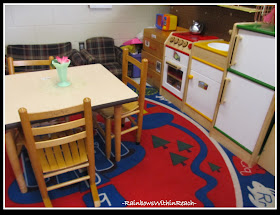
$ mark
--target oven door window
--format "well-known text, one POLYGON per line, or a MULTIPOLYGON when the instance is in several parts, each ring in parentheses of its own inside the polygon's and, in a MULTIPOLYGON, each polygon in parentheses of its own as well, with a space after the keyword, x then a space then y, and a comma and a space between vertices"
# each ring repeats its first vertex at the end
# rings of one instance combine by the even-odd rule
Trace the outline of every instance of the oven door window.
POLYGON ((180 91, 181 91, 182 83, 183 72, 179 69, 181 68, 168 62, 167 63, 167 83, 176 89, 180 91))

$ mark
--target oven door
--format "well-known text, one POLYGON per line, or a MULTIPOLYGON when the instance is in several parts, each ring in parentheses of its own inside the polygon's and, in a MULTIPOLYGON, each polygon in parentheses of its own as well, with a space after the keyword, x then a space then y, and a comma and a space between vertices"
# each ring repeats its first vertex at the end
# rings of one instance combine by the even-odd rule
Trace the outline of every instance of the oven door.
POLYGON ((165 59, 163 74, 163 80, 162 87, 166 90, 171 93, 175 96, 181 100, 182 100, 183 96, 187 71, 187 67, 182 65, 175 62, 172 59, 166 58, 165 59))

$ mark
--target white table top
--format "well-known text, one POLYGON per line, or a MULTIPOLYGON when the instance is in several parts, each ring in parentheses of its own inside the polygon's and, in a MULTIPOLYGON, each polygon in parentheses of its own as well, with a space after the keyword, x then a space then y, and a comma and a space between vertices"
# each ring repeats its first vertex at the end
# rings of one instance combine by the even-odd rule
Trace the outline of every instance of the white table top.
POLYGON ((67 87, 61 87, 57 86, 59 79, 56 69, 10 75, 5 76, 5 122, 6 128, 20 122, 18 111, 19 107, 25 107, 30 112, 38 112, 55 110, 77 105, 82 104, 84 97, 90 97, 93 109, 103 108, 134 101, 137 101, 138 95, 117 78, 113 74, 100 64, 92 64, 83 66, 69 67, 68 70, 68 79, 71 83, 71 85, 67 87))

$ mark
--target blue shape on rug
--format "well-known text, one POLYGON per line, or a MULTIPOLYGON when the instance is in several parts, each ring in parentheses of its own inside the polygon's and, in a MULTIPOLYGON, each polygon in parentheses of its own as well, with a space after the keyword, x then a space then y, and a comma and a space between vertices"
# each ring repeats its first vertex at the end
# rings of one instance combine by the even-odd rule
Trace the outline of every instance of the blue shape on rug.
MULTIPOLYGON (((99 196, 101 204, 101 207, 125 207, 124 203, 125 201, 125 200, 119 193, 116 189, 114 185, 109 185, 98 189, 99 196)), ((87 207, 94 207, 91 191, 83 196, 83 200, 85 203, 87 207)))

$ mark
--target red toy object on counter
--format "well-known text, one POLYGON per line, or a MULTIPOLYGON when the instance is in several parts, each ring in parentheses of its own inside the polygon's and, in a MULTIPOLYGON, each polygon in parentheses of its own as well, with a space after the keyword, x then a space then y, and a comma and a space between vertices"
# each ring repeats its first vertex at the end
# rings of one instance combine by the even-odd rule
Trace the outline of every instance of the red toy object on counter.
POLYGON ((173 33, 173 36, 179 37, 179 38, 191 41, 192 42, 196 42, 202 40, 208 40, 219 39, 218 37, 214 36, 209 36, 197 34, 193 34, 190 32, 183 32, 181 33, 173 33))

